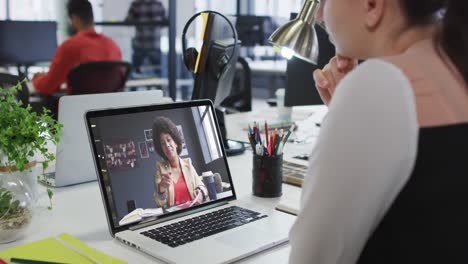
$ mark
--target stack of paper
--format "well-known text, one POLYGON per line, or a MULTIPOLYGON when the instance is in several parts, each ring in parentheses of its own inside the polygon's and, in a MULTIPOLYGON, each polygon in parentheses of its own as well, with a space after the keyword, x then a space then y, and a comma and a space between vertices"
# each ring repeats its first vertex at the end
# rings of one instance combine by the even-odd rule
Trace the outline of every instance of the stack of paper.
POLYGON ((81 241, 68 234, 64 233, 57 236, 13 247, 0 252, 0 259, 9 260, 13 258, 24 259, 35 261, 63 263, 88 263, 92 264, 96 263, 107 264, 107 263, 120 264, 127 263, 90 247, 81 241))
POLYGON ((295 215, 299 213, 300 208, 300 204, 301 190, 297 187, 290 186, 291 191, 288 191, 287 194, 283 195, 280 200, 276 207, 277 210, 289 213, 295 215))

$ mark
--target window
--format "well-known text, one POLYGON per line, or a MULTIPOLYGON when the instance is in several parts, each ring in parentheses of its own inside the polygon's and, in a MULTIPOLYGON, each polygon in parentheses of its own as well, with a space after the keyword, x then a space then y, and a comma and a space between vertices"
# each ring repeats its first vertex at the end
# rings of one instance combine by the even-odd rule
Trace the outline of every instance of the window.
POLYGON ((253 14, 258 15, 266 15, 276 17, 287 18, 289 19, 291 12, 299 12, 302 4, 302 0, 294 0, 290 1, 278 0, 258 0, 254 2, 254 7, 253 14))
POLYGON ((43 0, 10 0, 10 9, 9 7, 10 15, 10 19, 13 20, 57 20, 57 10, 58 5, 53 3, 57 1, 43 0))
POLYGON ((202 107, 198 107, 199 114, 206 140, 207 140, 208 149, 209 153, 209 157, 205 157, 205 162, 208 163, 223 156, 220 145, 218 143, 218 136, 212 112, 209 107, 205 106, 202 107))
POLYGON ((225 14, 232 14, 232 15, 236 13, 236 7, 237 1, 232 0, 228 1, 210 0, 196 0, 195 5, 197 11, 208 10, 212 10, 225 14))
POLYGON ((0 0, 0 20, 6 20, 7 16, 6 18, 6 0, 0 0))

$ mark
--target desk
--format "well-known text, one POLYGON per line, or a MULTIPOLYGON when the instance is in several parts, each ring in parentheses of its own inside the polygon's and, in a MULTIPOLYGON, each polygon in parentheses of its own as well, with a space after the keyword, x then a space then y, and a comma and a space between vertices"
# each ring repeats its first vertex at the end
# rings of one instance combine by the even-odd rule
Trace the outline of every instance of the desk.
MULTIPOLYGON (((144 86, 142 87, 155 86, 161 86, 163 91, 165 95, 168 95, 169 80, 166 78, 149 78, 145 79, 139 79, 127 80, 125 87, 126 89, 134 87, 139 87, 144 86)), ((177 79, 176 82, 176 86, 193 86, 193 79, 177 79)))
POLYGON ((262 61, 257 61, 259 60, 251 61, 249 59, 248 63, 251 70, 252 76, 266 76, 270 78, 268 82, 267 87, 269 87, 269 92, 268 97, 274 97, 274 93, 277 88, 285 88, 283 87, 279 87, 278 80, 286 79, 287 60, 280 60, 272 61, 274 60, 262 61))
MULTIPOLYGON (((91 246, 99 250, 130 263, 161 263, 156 259, 144 254, 119 242, 113 240, 108 230, 104 207, 101 201, 101 196, 97 182, 92 182, 63 188, 55 188, 53 202, 54 209, 48 212, 45 208, 48 203, 44 187, 40 185, 39 207, 36 211, 35 218, 26 237, 15 242, 0 245, 1 250, 14 246, 67 232, 91 246)), ((269 208, 274 208, 281 198, 261 198, 253 196, 251 192, 252 178, 251 180, 252 154, 247 150, 245 154, 227 158, 237 194, 239 199, 251 201, 269 208)), ((244 260, 243 263, 287 263, 290 250, 289 244, 282 245, 255 255, 244 260)), ((297 196, 301 189, 288 185, 283 185, 283 197, 289 194, 297 196)), ((245 118, 245 114, 227 116, 229 120, 245 118)), ((228 129, 235 131, 236 123, 228 123, 228 129)), ((316 107, 310 107, 309 111, 315 111, 316 107)), ((302 110, 298 110, 295 114, 299 116, 302 110)))
MULTIPOLYGON (((147 79, 146 79, 127 80, 125 84, 125 88, 137 87, 142 86, 162 86, 164 91, 167 91, 167 87, 169 86, 169 80, 166 78, 149 78, 147 79)), ((192 86, 193 84, 193 79, 177 79, 176 81, 176 85, 185 86, 192 86)), ((37 94, 37 92, 34 87, 32 83, 33 82, 26 82, 30 94, 37 94)), ((65 91, 66 87, 64 83, 61 88, 65 91)))
POLYGON ((251 70, 253 74, 273 74, 284 75, 286 74, 287 62, 286 60, 268 61, 257 61, 259 60, 251 61, 249 59, 248 63, 251 70))
MULTIPOLYGON (((310 154, 316 140, 316 136, 319 134, 320 128, 315 124, 321 122, 327 112, 327 107, 324 105, 313 105, 311 106, 297 106, 293 107, 292 116, 292 120, 296 123, 298 127, 297 131, 294 131, 290 137, 290 141, 295 139, 296 143, 291 142, 285 146, 283 157, 284 160, 286 160, 308 166, 308 161, 293 158, 294 156, 306 154, 310 154)), ((277 122, 277 116, 278 116, 276 107, 268 107, 260 111, 246 112, 229 115, 225 115, 227 130, 227 138, 230 139, 243 142, 248 144, 247 133, 248 124, 252 125, 254 121, 260 122, 262 128, 265 120, 269 123, 277 122)))

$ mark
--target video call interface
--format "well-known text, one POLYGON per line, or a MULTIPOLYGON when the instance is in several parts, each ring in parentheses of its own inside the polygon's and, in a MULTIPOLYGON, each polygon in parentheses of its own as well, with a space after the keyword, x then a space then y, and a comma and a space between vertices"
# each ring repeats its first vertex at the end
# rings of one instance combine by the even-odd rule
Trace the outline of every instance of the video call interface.
POLYGON ((224 198, 232 196, 231 182, 225 163, 212 109, 208 106, 201 106, 103 116, 90 119, 91 130, 101 170, 99 176, 105 187, 105 192, 113 222, 115 227, 154 220, 160 216, 177 211, 192 208, 224 198))

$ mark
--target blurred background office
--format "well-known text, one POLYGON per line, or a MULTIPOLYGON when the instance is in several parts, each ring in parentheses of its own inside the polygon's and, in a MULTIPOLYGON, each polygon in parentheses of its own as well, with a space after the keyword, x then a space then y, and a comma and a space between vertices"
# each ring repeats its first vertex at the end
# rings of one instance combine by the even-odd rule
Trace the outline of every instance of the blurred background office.
MULTIPOLYGON (((236 29, 242 42, 240 54, 249 68, 249 76, 242 78, 248 78, 251 92, 251 100, 273 98, 277 89, 296 85, 287 81, 287 67, 291 67, 284 58, 276 54, 267 40, 269 35, 280 25, 291 19, 292 15, 301 9, 302 0, 285 1, 281 0, 227 0, 223 1, 215 0, 160 0, 90 0, 93 8, 96 31, 112 38, 122 50, 122 60, 131 63, 133 67, 125 85, 125 90, 163 89, 165 94, 176 100, 189 100, 192 94, 193 76, 185 67, 182 60, 181 36, 184 25, 194 13, 204 10, 214 10, 230 16, 236 16, 236 29), (150 8, 141 8, 144 2, 149 2, 150 8)), ((0 0, 0 24, 8 20, 39 21, 56 21, 56 46, 44 40, 45 36, 37 37, 30 45, 36 46, 47 45, 43 50, 53 50, 70 36, 69 21, 66 9, 67 0, 0 0)), ((17 62, 0 58, 0 70, 31 78, 35 73, 46 71, 50 62, 51 58, 36 58, 17 62)), ((201 47, 200 35, 202 30, 202 23, 196 23, 193 29, 189 31, 187 37, 189 47, 201 47)), ((313 91, 312 66, 305 64, 305 68, 300 65, 301 75, 307 75, 307 81, 301 81, 302 85, 306 84, 313 91)), ((4 52, 8 38, 0 40, 0 57, 4 52)), ((26 31, 14 33, 20 36, 26 34, 26 31)), ((46 57, 51 55, 42 52, 46 57)), ((18 52, 26 54, 24 50, 18 52)))

